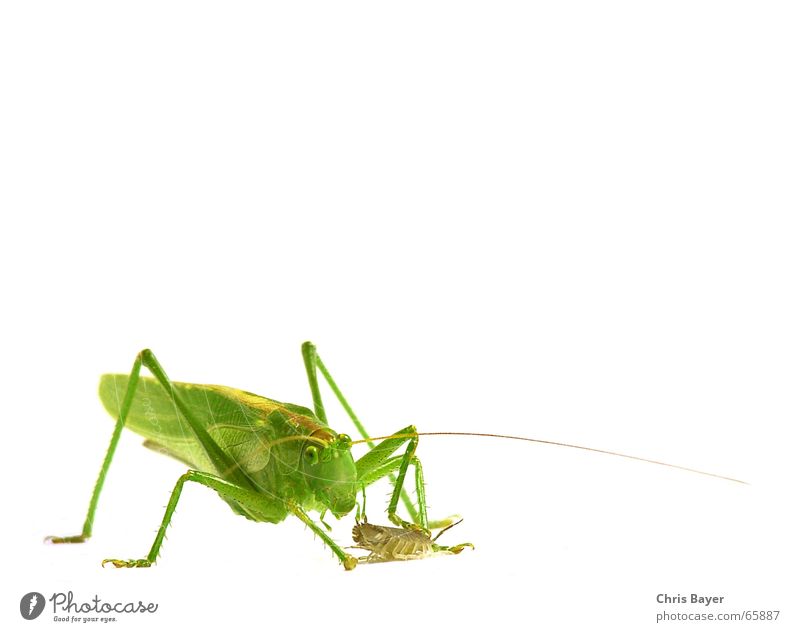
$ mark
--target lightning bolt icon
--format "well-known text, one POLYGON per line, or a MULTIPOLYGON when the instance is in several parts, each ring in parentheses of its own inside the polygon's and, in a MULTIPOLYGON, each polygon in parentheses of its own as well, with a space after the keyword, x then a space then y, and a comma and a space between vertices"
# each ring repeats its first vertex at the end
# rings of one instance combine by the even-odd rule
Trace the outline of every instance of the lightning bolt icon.
POLYGON ((29 607, 29 613, 30 615, 33 611, 37 603, 37 597, 35 594, 31 596, 29 607))

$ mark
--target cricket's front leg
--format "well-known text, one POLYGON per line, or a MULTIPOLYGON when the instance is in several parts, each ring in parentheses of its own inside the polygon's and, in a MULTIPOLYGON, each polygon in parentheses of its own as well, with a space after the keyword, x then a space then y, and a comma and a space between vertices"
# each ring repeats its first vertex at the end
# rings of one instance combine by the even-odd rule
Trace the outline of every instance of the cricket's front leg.
MULTIPOLYGON (((371 439, 364 426, 348 402, 327 368, 318 354, 315 345, 307 341, 302 344, 302 354, 313 401, 315 414, 319 419, 327 424, 327 417, 319 387, 318 372, 321 374, 365 442, 371 450, 377 447, 371 439)), ((414 522, 419 522, 414 506, 405 490, 400 489, 400 499, 414 522)), ((391 483, 395 484, 394 469, 388 475, 391 483)))
POLYGON ((425 499, 425 490, 421 464, 414 454, 418 441, 417 429, 411 424, 375 446, 356 462, 358 482, 361 487, 365 487, 384 477, 392 477, 393 491, 387 512, 389 519, 393 524, 407 528, 416 528, 429 532, 425 499), (409 466, 413 461, 415 466, 415 478, 417 497, 417 505, 410 510, 412 522, 404 521, 397 513, 397 508, 401 495, 406 474, 409 466), (405 452, 402 456, 391 456, 405 443, 408 443, 405 452))
POLYGON ((394 434, 373 448, 356 462, 359 486, 366 487, 384 477, 389 477, 393 484, 393 491, 387 511, 389 520, 394 524, 403 528, 421 530, 430 535, 430 530, 446 528, 459 520, 459 516, 451 516, 442 520, 429 521, 427 515, 424 476, 421 462, 415 453, 419 438, 415 427, 411 425, 394 434), (404 481, 410 464, 414 464, 414 481, 417 497, 417 505, 411 513, 412 522, 405 521, 397 513, 397 507, 402 496, 404 481), (407 441, 405 453, 396 457, 391 455, 407 441))

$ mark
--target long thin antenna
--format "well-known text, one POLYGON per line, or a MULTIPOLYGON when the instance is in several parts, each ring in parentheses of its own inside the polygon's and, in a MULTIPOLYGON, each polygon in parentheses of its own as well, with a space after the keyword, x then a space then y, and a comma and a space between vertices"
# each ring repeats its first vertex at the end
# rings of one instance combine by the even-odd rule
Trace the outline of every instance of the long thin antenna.
POLYGON ((363 443, 373 440, 381 440, 393 438, 410 438, 416 436, 470 436, 508 439, 575 449, 598 453, 669 467, 707 476, 725 480, 745 485, 750 485, 745 481, 688 467, 607 450, 547 440, 511 435, 488 433, 460 432, 420 432, 415 434, 408 433, 388 435, 353 441, 353 444, 363 443))

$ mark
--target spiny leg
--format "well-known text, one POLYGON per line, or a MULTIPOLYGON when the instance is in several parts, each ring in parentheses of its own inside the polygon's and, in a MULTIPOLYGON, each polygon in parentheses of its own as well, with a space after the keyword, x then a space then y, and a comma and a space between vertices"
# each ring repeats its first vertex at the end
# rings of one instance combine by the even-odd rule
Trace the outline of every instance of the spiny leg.
POLYGON ((138 354, 134 363, 128 380, 128 384, 108 449, 104 458, 98 478, 94 487, 86 517, 81 534, 69 536, 48 536, 45 540, 54 543, 80 543, 91 537, 94 518, 100 494, 123 428, 133 400, 138 383, 142 361, 141 354, 138 354))
MULTIPOLYGON (((111 563, 117 568, 148 567, 155 563, 171 520, 181 495, 185 482, 190 481, 201 484, 238 503, 254 515, 268 514, 274 511, 274 506, 272 501, 249 489, 245 489, 211 474, 190 470, 179 478, 173 490, 160 526, 150 551, 145 558, 128 560, 114 559, 105 559, 102 564, 111 563)), ((355 558, 346 553, 299 508, 293 503, 289 503, 289 509, 311 528, 328 545, 343 564, 348 571, 356 566, 355 558)))
POLYGON ((357 558, 348 554, 338 545, 334 541, 326 532, 317 525, 300 506, 293 502, 289 502, 288 505, 291 511, 315 533, 319 537, 323 540, 339 559, 346 570, 353 570, 357 564, 357 558))
POLYGON ((180 477, 174 486, 161 523, 151 548, 146 558, 125 560, 117 559, 104 559, 101 565, 105 566, 108 562, 118 568, 148 567, 155 563, 173 514, 177 506, 185 481, 197 482, 217 491, 239 501, 243 495, 236 492, 246 491, 211 475, 196 471, 190 470, 180 477))
MULTIPOLYGON (((318 383, 317 370, 321 373, 341 405, 370 449, 374 449, 377 445, 369 438, 370 436, 335 382, 319 356, 313 343, 307 341, 302 344, 302 353, 314 405, 315 414, 320 420, 327 424, 327 419, 318 383)), ((400 485, 399 496, 414 523, 421 525, 419 513, 406 492, 400 485)), ((389 481, 394 484, 396 480, 394 474, 389 474, 389 481)))
POLYGON ((145 349, 137 355, 130 374, 127 387, 107 452, 91 497, 87 514, 81 534, 69 536, 48 536, 46 540, 53 543, 80 543, 91 537, 94 519, 99 498, 109 468, 138 387, 140 371, 143 364, 153 374, 189 425, 208 455, 216 470, 241 487, 254 489, 252 482, 242 471, 237 463, 230 458, 210 436, 203 425, 196 420, 189 410, 177 396, 171 382, 151 350, 145 349))
POLYGON ((429 526, 425 501, 425 488, 421 462, 414 454, 418 441, 415 426, 408 426, 395 434, 399 436, 386 439, 374 447, 356 462, 358 484, 365 487, 386 476, 393 482, 393 491, 387 511, 389 520, 394 524, 408 528, 420 528, 429 533, 429 526), (417 516, 413 524, 404 521, 397 514, 397 506, 403 492, 403 484, 409 466, 413 461, 415 469, 415 483, 418 505, 414 512, 417 516), (402 456, 392 456, 392 454, 405 443, 409 444, 402 456))
MULTIPOLYGON (((457 554, 467 547, 475 548, 470 542, 451 546, 440 545, 435 542, 444 532, 460 520, 457 516, 452 516, 448 519, 434 523, 428 523, 425 507, 425 488, 421 462, 414 453, 418 440, 414 426, 410 426, 398 432, 397 436, 385 440, 356 463, 358 475, 358 483, 365 487, 393 472, 397 472, 397 479, 387 512, 390 522, 407 530, 423 532, 426 539, 431 539, 431 528, 442 528, 439 534, 429 542, 433 552, 457 554), (419 501, 420 521, 418 525, 405 522, 396 513, 399 496, 399 491, 409 466, 413 463, 415 471, 415 484, 419 501), (409 442, 403 455, 391 456, 405 441, 409 442)), ((364 561, 374 561, 372 552, 364 561)))

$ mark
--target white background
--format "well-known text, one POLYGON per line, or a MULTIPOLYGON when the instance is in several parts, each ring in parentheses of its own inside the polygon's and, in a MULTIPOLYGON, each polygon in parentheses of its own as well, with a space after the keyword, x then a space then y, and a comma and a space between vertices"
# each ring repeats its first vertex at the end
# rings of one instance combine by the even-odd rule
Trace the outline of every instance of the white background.
MULTIPOLYGON (((654 629, 657 613, 782 610, 778 623, 745 625, 748 630, 797 629, 797 431, 800 351, 798 284, 798 15, 792 3, 695 2, 651 3, 373 2, 191 3, 4 3, 0 16, 2 225, 3 630, 54 626, 51 610, 29 624, 16 611, 23 593, 73 591, 77 600, 158 601, 157 614, 126 617, 112 628, 216 629, 480 629, 500 625, 527 630, 654 629), (455 557, 361 567, 347 574, 300 523, 252 524, 236 516, 209 490, 187 486, 157 567, 147 570, 101 569, 101 558, 145 556, 181 465, 143 449, 127 432, 109 475, 90 543, 47 547, 42 536, 77 532, 113 425, 95 397, 99 373, 128 371, 137 351, 149 345, 175 380, 233 385, 284 401, 310 405, 299 347, 311 338, 372 433, 387 433, 414 422, 419 429, 504 432, 615 450, 745 479, 750 486, 574 450, 478 438, 425 438, 420 445, 433 517, 459 512, 466 520, 442 538, 449 543, 472 540, 478 548, 455 557), (658 605, 658 593, 724 595, 724 606, 658 605)), ((370 519, 380 523, 386 489, 370 494, 370 519)), ((328 401, 335 428, 352 433, 345 416, 328 401)), ((351 517, 336 524, 336 538, 347 545, 351 517)))

